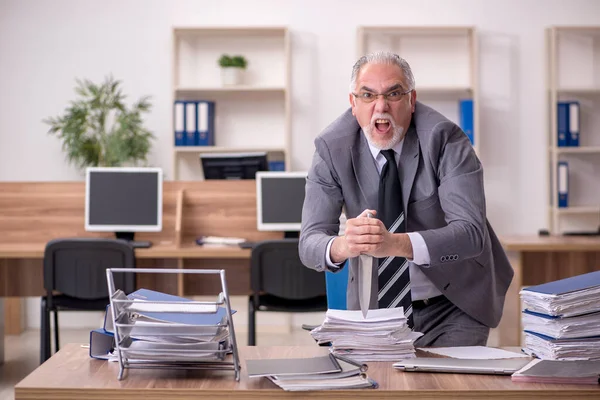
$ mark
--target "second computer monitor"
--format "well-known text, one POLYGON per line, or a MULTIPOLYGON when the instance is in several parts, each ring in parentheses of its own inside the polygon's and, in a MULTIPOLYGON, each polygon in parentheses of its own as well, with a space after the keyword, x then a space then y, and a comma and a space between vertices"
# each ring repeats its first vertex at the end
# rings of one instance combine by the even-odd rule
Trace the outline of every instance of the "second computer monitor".
POLYGON ((102 231, 114 232, 118 238, 133 240, 134 232, 157 232, 162 230, 162 170, 158 168, 117 168, 91 167, 86 170, 85 225, 85 231, 102 231))
POLYGON ((297 236, 301 226, 302 209, 305 195, 305 188, 307 172, 259 172, 256 174, 257 196, 257 229, 260 231, 282 231, 286 232, 286 237, 292 237, 297 236))

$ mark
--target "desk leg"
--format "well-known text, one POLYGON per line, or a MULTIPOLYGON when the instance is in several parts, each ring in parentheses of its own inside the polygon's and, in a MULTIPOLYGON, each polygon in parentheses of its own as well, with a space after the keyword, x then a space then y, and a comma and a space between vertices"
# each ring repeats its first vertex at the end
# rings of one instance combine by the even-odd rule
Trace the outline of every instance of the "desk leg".
POLYGON ((514 272, 514 276, 506 296, 502 318, 498 327, 499 339, 499 346, 521 346, 521 311, 519 291, 522 286, 522 252, 506 252, 514 272))
POLYGON ((4 363, 5 356, 4 355, 4 345, 5 341, 4 328, 4 298, 0 297, 0 365, 4 363))

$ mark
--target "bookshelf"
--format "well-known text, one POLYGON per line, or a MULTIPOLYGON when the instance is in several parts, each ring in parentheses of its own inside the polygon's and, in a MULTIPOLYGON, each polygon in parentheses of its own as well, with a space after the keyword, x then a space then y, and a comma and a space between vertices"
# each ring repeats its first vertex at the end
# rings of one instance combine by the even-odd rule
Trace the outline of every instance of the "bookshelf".
POLYGON ((432 107, 460 126, 459 100, 464 99, 473 99, 473 146, 478 156, 480 146, 478 68, 478 42, 475 28, 466 26, 432 26, 428 27, 418 26, 362 26, 358 28, 357 47, 357 57, 379 50, 392 51, 408 61, 412 69, 416 84, 417 100, 432 107))
MULTIPOLYGON (((550 190, 548 208, 548 226, 552 233, 559 234, 570 231, 597 231, 600 225, 600 27, 554 26, 546 29, 547 62, 547 77, 549 117, 547 126, 548 138, 548 178, 550 190), (579 110, 577 120, 573 128, 577 127, 579 142, 575 147, 565 142, 559 147, 559 117, 558 102, 577 102, 579 110), (566 207, 559 207, 559 175, 557 170, 559 162, 566 162, 568 166, 568 201, 566 207)), ((570 137, 571 125, 566 128, 567 137, 570 137)))
POLYGON ((286 170, 291 170, 290 67, 290 36, 287 27, 174 27, 173 32, 173 80, 172 85, 173 101, 180 100, 186 101, 205 100, 215 102, 215 119, 214 146, 175 146, 174 119, 171 129, 173 152, 173 180, 194 180, 203 179, 199 158, 200 153, 266 152, 270 161, 284 161, 286 170), (221 69, 217 61, 222 54, 243 55, 248 61, 243 83, 238 85, 223 85, 221 81, 221 69))

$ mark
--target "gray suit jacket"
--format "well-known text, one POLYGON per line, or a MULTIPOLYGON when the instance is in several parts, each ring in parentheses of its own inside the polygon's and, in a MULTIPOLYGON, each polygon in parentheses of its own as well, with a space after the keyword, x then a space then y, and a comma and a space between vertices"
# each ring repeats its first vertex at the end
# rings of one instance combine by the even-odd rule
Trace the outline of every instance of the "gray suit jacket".
MULTIPOLYGON (((467 137, 458 126, 428 106, 417 102, 411 125, 405 137, 399 165, 407 232, 419 232, 428 246, 431 264, 419 266, 424 273, 449 300, 473 318, 490 327, 496 327, 500 320, 506 293, 514 273, 499 241, 487 220, 482 167, 467 137)), ((315 140, 316 148, 307 181, 299 249, 301 260, 308 267, 321 271, 327 270, 326 247, 331 238, 337 236, 339 229, 339 216, 344 206, 347 218, 354 218, 366 209, 377 209, 379 174, 365 137, 355 117, 349 109, 323 131, 315 140)), ((349 278, 347 299, 348 309, 359 309, 357 280, 358 258, 349 259, 349 278)), ((375 267, 370 308, 377 308, 377 276, 375 267)))

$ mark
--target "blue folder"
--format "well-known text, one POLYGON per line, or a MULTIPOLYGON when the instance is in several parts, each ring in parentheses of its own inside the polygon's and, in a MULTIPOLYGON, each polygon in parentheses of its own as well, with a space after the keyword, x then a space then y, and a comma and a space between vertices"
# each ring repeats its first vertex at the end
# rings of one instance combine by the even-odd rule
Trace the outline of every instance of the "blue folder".
MULTIPOLYGON (((179 313, 175 312, 171 313, 163 312, 139 312, 139 314, 149 318, 161 321, 173 323, 195 325, 216 325, 222 323, 226 315, 226 309, 223 307, 219 307, 216 313, 179 313)), ((137 299, 151 301, 172 301, 189 302, 193 300, 164 293, 154 291, 147 289, 140 289, 126 296, 131 299, 137 299)), ((232 314, 236 312, 232 309, 232 314)))
POLYGON ((600 286, 600 270, 563 279, 526 288, 522 291, 529 291, 543 294, 554 295, 559 295, 569 293, 600 286))

